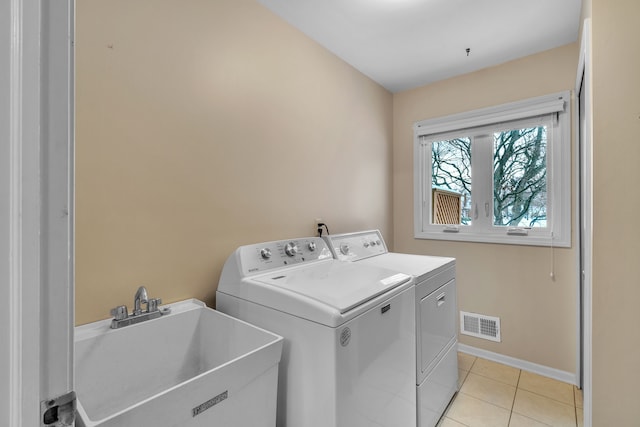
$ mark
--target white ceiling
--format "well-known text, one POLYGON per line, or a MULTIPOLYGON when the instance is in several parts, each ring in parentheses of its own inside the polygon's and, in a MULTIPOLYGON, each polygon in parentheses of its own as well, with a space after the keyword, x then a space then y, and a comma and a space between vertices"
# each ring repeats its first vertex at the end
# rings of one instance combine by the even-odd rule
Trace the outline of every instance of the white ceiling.
POLYGON ((582 0, 257 0, 262 4, 354 67, 392 92, 397 92, 502 63, 576 41, 578 36, 582 0), (467 47, 471 49, 470 54, 466 54, 467 47))

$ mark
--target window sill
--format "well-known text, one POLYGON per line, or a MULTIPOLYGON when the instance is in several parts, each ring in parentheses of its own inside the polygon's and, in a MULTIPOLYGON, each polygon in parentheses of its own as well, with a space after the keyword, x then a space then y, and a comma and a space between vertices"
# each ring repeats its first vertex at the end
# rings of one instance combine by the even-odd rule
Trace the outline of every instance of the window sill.
POLYGON ((549 233, 531 233, 525 236, 515 235, 508 235, 506 230, 502 233, 497 231, 484 233, 478 232, 469 232, 464 230, 463 225, 458 232, 442 231, 446 227, 442 226, 442 229, 435 231, 416 231, 413 236, 417 239, 438 240, 477 243, 508 244, 514 245, 554 247, 567 248, 571 248, 570 236, 554 236, 552 239, 549 233))

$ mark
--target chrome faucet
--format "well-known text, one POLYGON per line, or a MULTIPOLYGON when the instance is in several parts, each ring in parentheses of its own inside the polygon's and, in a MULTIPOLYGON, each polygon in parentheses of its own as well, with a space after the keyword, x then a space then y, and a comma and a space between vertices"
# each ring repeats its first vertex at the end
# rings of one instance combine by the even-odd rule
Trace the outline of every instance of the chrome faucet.
POLYGON ((148 304, 148 296, 146 288, 144 286, 140 286, 136 292, 134 298, 134 309, 132 314, 135 316, 140 315, 142 312, 141 308, 141 304, 148 304))
POLYGON ((134 308, 131 314, 129 314, 125 305, 118 306, 111 310, 111 315, 114 316, 111 323, 111 328, 115 329, 148 320, 154 319, 166 314, 170 313, 171 309, 167 307, 163 308, 158 308, 162 301, 160 298, 148 298, 147 290, 144 286, 140 286, 136 292, 134 298, 134 308), (142 304, 146 304, 146 310, 142 311, 142 304))

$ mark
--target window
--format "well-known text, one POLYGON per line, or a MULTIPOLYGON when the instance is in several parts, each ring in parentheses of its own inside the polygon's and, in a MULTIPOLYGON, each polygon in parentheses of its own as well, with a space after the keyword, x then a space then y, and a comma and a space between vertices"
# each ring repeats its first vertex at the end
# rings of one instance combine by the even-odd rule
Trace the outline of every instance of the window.
POLYGON ((537 245, 570 246, 571 230, 570 173, 571 169, 569 111, 569 92, 557 94, 441 118, 418 122, 414 126, 414 148, 415 238, 537 245))

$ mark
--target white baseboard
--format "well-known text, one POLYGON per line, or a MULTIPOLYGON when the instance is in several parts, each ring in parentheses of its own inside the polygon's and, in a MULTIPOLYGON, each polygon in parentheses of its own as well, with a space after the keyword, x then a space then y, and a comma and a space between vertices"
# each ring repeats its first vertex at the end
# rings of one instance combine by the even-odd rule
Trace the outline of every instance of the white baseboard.
POLYGON ((458 351, 486 359, 509 366, 520 369, 571 384, 578 385, 578 380, 576 374, 541 365, 523 360, 485 350, 459 343, 458 344, 458 351))

